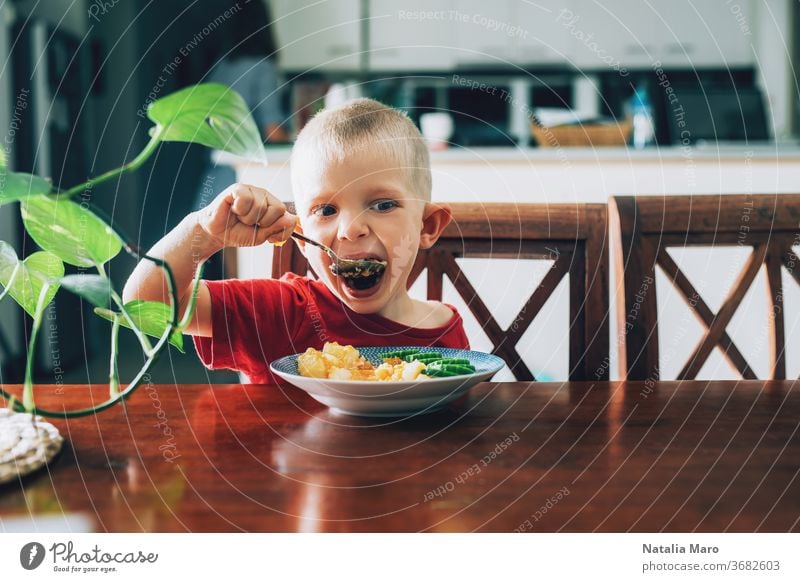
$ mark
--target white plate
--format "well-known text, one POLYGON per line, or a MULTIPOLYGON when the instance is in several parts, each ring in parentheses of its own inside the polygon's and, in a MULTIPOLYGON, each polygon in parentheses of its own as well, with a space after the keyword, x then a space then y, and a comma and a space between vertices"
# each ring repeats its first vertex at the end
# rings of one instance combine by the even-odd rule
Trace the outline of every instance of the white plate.
POLYGON ((298 374, 297 359, 301 354, 286 356, 271 363, 270 369, 281 378, 307 392, 310 396, 337 412, 361 416, 406 416, 433 412, 460 396, 476 384, 489 379, 505 365, 500 357, 481 352, 437 347, 400 346, 396 347, 367 347, 357 348, 363 357, 375 365, 382 363, 380 354, 391 351, 405 349, 417 349, 421 352, 440 352, 442 356, 468 359, 476 369, 474 374, 409 381, 347 381, 313 378, 298 374))

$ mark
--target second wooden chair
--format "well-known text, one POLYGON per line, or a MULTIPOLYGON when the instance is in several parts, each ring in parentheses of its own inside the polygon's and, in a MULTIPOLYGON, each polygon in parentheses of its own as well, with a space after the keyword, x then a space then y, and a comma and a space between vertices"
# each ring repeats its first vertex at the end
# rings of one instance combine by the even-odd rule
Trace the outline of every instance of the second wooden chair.
POLYGON ((623 284, 623 293, 618 294, 617 313, 620 344, 620 377, 632 380, 660 379, 657 305, 655 280, 656 266, 660 267, 705 328, 703 335, 678 374, 678 379, 695 379, 715 347, 719 346, 725 358, 746 379, 756 379, 755 372, 725 330, 762 266, 766 265, 768 305, 771 332, 770 379, 784 379, 786 375, 783 292, 781 272, 782 266, 800 284, 800 262, 791 247, 800 244, 800 195, 705 195, 701 196, 671 196, 611 197, 609 210, 611 220, 617 282, 623 284), (685 246, 748 247, 753 249, 721 307, 716 313, 712 311, 666 249, 685 246))

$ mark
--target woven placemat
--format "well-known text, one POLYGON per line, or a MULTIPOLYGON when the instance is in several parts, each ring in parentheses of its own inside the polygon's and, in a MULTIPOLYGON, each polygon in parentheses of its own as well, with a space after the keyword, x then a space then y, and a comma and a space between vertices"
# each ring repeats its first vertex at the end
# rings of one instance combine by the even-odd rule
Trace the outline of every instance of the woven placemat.
POLYGON ((63 439, 56 427, 40 417, 36 417, 35 423, 31 414, 14 412, 7 408, 0 408, 0 483, 5 483, 38 470, 52 460, 60 450, 63 444, 63 439))

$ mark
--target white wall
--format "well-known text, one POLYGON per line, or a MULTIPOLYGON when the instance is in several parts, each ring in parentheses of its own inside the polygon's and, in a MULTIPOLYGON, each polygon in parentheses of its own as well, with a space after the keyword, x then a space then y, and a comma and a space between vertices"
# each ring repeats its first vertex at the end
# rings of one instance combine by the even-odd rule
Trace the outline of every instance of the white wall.
POLYGON ((791 0, 755 0, 754 47, 759 85, 763 92, 767 105, 768 122, 776 139, 783 139, 791 136, 792 108, 798 92, 797 81, 794 75, 791 59, 793 41, 791 0))

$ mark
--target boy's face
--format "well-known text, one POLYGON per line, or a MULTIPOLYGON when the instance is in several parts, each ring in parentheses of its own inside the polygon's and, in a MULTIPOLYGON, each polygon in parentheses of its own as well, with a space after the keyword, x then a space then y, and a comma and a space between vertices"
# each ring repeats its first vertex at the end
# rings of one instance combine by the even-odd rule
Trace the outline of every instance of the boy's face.
POLYGON ((349 155, 341 162, 323 165, 303 176, 303 192, 297 194, 297 206, 304 235, 330 246, 342 258, 372 258, 387 261, 388 265, 384 273, 373 280, 355 282, 334 275, 330 270, 331 258, 318 248, 305 244, 304 253, 320 279, 349 307, 357 313, 377 313, 396 320, 393 310, 407 298, 406 283, 421 243, 426 248, 436 240, 425 233, 424 219, 432 211, 410 188, 408 172, 379 152, 360 151, 349 155))

